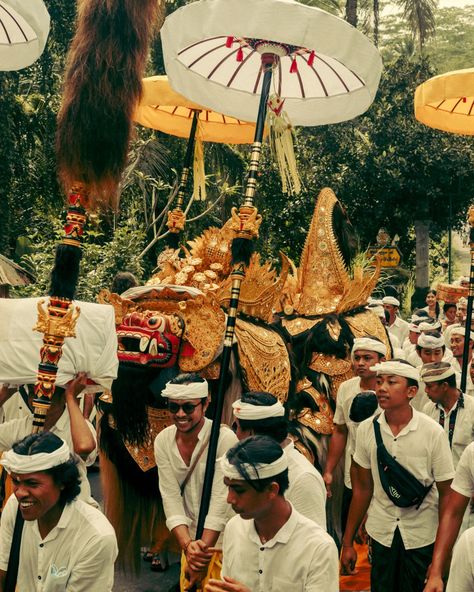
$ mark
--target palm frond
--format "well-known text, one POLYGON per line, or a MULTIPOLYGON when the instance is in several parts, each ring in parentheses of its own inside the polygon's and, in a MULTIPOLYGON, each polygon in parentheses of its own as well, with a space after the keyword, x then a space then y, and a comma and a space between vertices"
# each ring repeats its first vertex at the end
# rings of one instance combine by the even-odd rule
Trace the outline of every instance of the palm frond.
POLYGON ((435 33, 435 13, 437 6, 436 0, 398 0, 398 5, 403 9, 403 17, 409 26, 414 37, 418 42, 421 52, 427 39, 435 33))

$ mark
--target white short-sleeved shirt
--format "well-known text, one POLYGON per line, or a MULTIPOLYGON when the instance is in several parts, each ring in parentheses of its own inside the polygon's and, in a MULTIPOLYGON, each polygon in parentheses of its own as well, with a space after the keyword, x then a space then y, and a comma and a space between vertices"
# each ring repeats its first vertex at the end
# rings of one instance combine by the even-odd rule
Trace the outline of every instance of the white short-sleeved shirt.
MULTIPOLYGON (((154 448, 155 458, 158 470, 160 492, 162 497, 167 527, 170 531, 181 524, 189 527, 191 537, 194 537, 198 520, 207 454, 206 451, 202 454, 185 488, 183 497, 180 492, 180 484, 184 482, 190 467, 186 465, 180 454, 176 441, 176 426, 168 426, 155 439, 154 448)), ((217 459, 208 515, 205 524, 205 528, 219 532, 223 531, 226 523, 233 514, 231 507, 227 502, 227 488, 224 483, 220 463, 217 459)), ((238 442, 237 436, 227 427, 221 426, 217 454, 218 459, 238 442)), ((192 465, 203 443, 209 438, 212 422, 206 418, 203 426, 198 435, 198 442, 191 458, 190 465, 192 465)))
POLYGON ((444 429, 447 436, 449 433, 449 425, 452 414, 458 408, 452 441, 452 451, 454 466, 456 468, 463 452, 468 445, 474 441, 474 399, 467 396, 463 396, 463 406, 458 407, 458 402, 446 413, 441 405, 429 401, 423 408, 423 412, 440 424, 440 418, 441 412, 444 412, 444 429))
POLYGON ((31 416, 32 413, 28 406, 23 399, 20 393, 17 391, 6 401, 0 409, 0 424, 6 422, 16 419, 20 419, 27 416, 31 416))
POLYGON ((474 442, 467 446, 462 454, 457 466, 454 479, 451 485, 451 488, 462 495, 469 498, 474 494, 474 442))
POLYGON ((390 548, 395 530, 398 526, 406 549, 414 549, 429 545, 434 542, 438 523, 438 492, 435 482, 442 482, 452 479, 454 475, 453 461, 447 437, 440 425, 430 418, 414 409, 412 418, 398 435, 394 436, 385 418, 385 413, 380 414, 377 419, 380 425, 383 442, 388 452, 420 481, 426 486, 434 483, 420 507, 399 508, 391 502, 381 485, 377 463, 377 451, 373 422, 373 418, 363 421, 358 430, 354 461, 363 468, 371 470, 374 483, 374 490, 368 513, 366 528, 369 535, 382 545, 390 548))
MULTIPOLYGON (((33 414, 19 419, 9 421, 0 425, 0 452, 11 449, 14 444, 32 433, 33 423, 33 414)), ((97 442, 96 431, 90 422, 87 422, 96 443, 96 447, 85 460, 76 455, 77 464, 81 481, 81 491, 78 498, 94 506, 98 507, 97 503, 91 496, 91 490, 87 475, 87 471, 86 467, 94 463, 97 455, 97 442)), ((65 410, 57 421, 55 425, 51 427, 50 432, 54 434, 66 442, 72 452, 74 448, 71 433, 69 415, 67 408, 65 410)))
POLYGON ((403 344, 409 333, 409 327, 410 327, 409 323, 397 316, 393 324, 387 327, 389 334, 397 337, 399 344, 403 344))
MULTIPOLYGON (((76 500, 65 506, 59 522, 43 540, 36 521, 25 521, 22 535, 17 588, 19 592, 110 592, 113 586, 114 574, 114 563, 118 552, 115 532, 108 520, 99 510, 79 500, 76 500)), ((11 495, 1 516, 0 531, 0 570, 7 570, 13 532, 18 505, 15 495, 11 495)))
POLYGON ((289 486, 285 496, 299 513, 313 521, 326 531, 326 489, 322 477, 315 467, 299 452, 295 448, 293 442, 290 442, 283 450, 288 459, 288 470, 289 486))
POLYGON ((337 549, 333 539, 319 526, 299 513, 293 508, 289 519, 271 540, 262 543, 255 528, 254 520, 245 520, 237 515, 229 521, 224 532, 222 575, 233 578, 245 585, 253 592, 339 592, 339 565, 337 549))
POLYGON ((464 532, 459 539, 454 548, 453 556, 450 568, 449 578, 447 585, 446 592, 472 592, 474 589, 474 527, 464 532))
POLYGON ((350 471, 352 456, 355 450, 356 435, 359 423, 355 422, 350 419, 350 409, 355 396, 361 392, 360 381, 360 377, 354 377, 341 384, 338 390, 336 400, 336 408, 333 420, 336 425, 346 425, 348 433, 345 450, 344 483, 347 488, 352 489, 350 475, 350 471))

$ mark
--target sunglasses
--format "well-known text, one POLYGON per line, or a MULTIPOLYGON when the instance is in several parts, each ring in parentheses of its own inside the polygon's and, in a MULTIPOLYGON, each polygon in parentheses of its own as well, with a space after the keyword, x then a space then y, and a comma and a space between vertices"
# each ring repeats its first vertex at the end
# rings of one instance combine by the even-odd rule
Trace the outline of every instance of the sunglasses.
POLYGON ((173 402, 168 402, 168 409, 170 413, 174 414, 178 413, 180 409, 187 415, 191 415, 194 411, 201 403, 202 402, 200 402, 195 405, 191 403, 185 403, 181 405, 177 403, 173 402))

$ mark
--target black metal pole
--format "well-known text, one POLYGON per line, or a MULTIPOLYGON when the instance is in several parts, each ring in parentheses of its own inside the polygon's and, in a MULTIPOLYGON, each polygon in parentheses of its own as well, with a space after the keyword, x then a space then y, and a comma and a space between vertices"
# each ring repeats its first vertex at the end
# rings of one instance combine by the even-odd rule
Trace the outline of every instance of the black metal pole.
MULTIPOLYGON (((215 470, 215 466, 225 390, 227 376, 231 355, 241 284, 245 276, 245 263, 241 261, 235 263, 231 274, 232 280, 231 295, 226 327, 223 352, 221 358, 221 362, 215 410, 209 443, 200 509, 196 532, 196 539, 202 538, 205 520, 208 513, 215 470)), ((264 72, 262 87, 251 159, 244 198, 244 206, 253 208, 253 197, 255 193, 258 167, 261 151, 272 73, 273 59, 265 63, 262 58, 262 65, 264 72)))
POLYGON ((452 196, 450 192, 449 203, 449 218, 448 241, 448 284, 451 284, 452 278, 452 196))
POLYGON ((182 208, 186 188, 193 157, 193 153, 195 141, 197 127, 200 111, 198 110, 193 110, 193 116, 190 133, 188 140, 180 181, 179 189, 178 191, 176 208, 182 208))
POLYGON ((463 356, 461 380, 461 390, 464 394, 466 387, 468 365, 470 361, 468 358, 469 354, 469 346, 471 326, 471 322, 474 298, 474 228, 471 226, 470 233, 470 250, 471 262, 470 267, 469 290, 467 304, 465 327, 465 335, 463 352, 463 356))

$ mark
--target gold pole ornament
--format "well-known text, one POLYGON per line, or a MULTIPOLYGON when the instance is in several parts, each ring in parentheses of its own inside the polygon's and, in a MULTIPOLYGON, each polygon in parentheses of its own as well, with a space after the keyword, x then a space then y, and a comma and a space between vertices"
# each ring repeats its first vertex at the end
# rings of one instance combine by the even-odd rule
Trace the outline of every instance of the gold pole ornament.
POLYGON ((87 219, 85 207, 88 203, 88 196, 82 185, 78 184, 71 189, 68 200, 69 205, 64 228, 64 236, 57 249, 55 267, 53 271, 52 294, 46 307, 43 299, 38 304, 38 318, 37 323, 33 330, 43 333, 43 344, 40 350, 40 362, 38 368, 37 379, 34 390, 35 396, 33 403, 34 411, 33 429, 35 433, 43 430, 46 415, 54 393, 59 361, 61 357, 64 342, 67 337, 75 337, 75 328, 81 310, 72 303, 71 286, 65 286, 62 281, 58 281, 59 272, 70 271, 63 268, 73 261, 78 263, 73 266, 78 268, 81 253, 83 232, 87 219))

